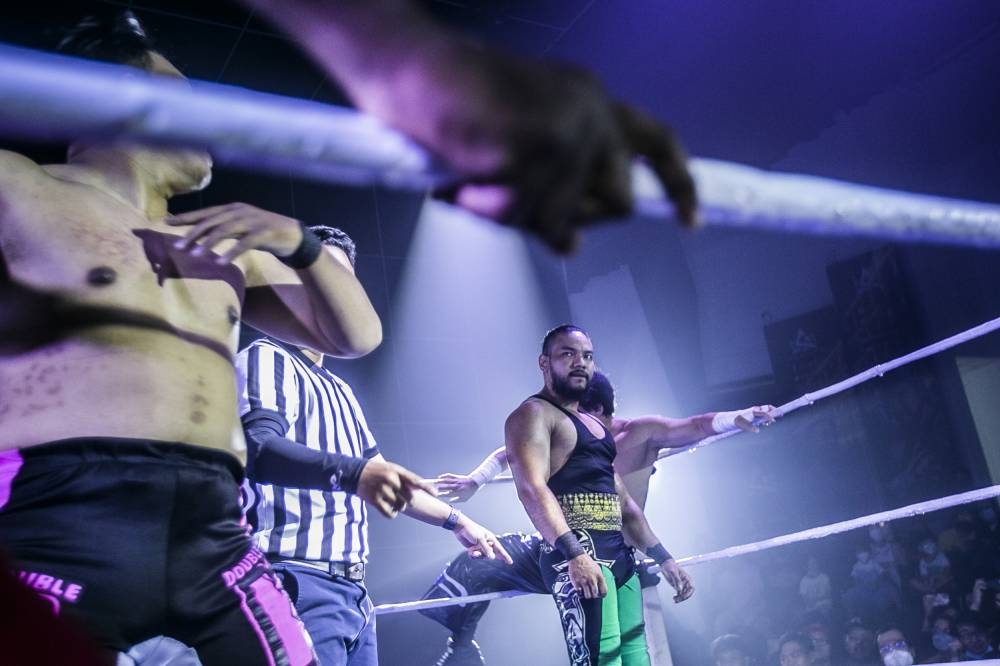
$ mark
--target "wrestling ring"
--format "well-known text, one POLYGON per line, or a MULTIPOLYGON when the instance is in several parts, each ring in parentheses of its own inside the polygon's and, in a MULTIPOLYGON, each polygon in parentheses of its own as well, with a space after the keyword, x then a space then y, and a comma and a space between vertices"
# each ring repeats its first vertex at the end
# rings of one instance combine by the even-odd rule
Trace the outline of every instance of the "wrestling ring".
MULTIPOLYGON (((370 117, 327 105, 200 82, 192 86, 139 74, 132 69, 0 45, 0 83, 5 99, 0 109, 0 132, 7 137, 45 141, 115 137, 174 146, 194 146, 210 149, 217 163, 346 184, 374 184, 423 191, 449 182, 449 172, 418 146, 370 117)), ((774 173, 716 160, 693 159, 691 164, 702 203, 702 218, 705 226, 774 230, 829 236, 865 236, 900 242, 915 242, 1000 249, 1000 205, 912 194, 803 175, 774 173)), ((692 565, 726 559, 1000 496, 999 484, 702 554, 678 558, 679 564, 692 565)), ((778 406, 777 415, 783 416, 880 377, 897 368, 998 330, 1000 317, 778 406)), ((650 171, 636 163, 633 173, 638 215, 668 219, 673 213, 650 171)), ((527 593, 512 591, 451 598, 381 604, 375 610, 383 615, 520 596, 527 593)), ((737 431, 710 437, 689 446, 662 452, 660 458, 694 451, 741 433, 737 431)), ((976 664, 1000 664, 997 659, 976 664)))

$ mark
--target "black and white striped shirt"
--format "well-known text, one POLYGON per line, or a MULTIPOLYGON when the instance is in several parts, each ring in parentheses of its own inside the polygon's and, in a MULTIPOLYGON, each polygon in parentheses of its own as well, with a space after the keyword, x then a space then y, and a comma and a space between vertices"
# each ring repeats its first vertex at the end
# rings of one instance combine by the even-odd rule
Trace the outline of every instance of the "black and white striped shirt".
MULTIPOLYGON (((316 365, 298 350, 266 339, 259 339, 237 355, 237 375, 240 392, 240 416, 258 408, 279 413, 290 424, 286 438, 311 449, 360 457, 371 457, 377 453, 377 447, 353 392, 347 384, 324 368, 316 365)), ((248 515, 258 546, 269 555, 286 558, 356 563, 367 561, 368 547, 366 506, 358 496, 339 491, 303 490, 248 482, 248 515)))

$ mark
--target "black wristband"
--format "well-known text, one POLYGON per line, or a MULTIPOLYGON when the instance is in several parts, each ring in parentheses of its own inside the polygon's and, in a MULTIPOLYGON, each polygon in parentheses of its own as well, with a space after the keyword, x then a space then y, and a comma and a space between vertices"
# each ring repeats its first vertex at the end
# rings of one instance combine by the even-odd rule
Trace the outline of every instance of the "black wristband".
POLYGON ((572 559, 586 552, 584 548, 572 531, 568 531, 556 538, 554 545, 557 550, 561 553, 566 560, 572 559))
POLYGON ((361 475, 365 466, 371 461, 367 458, 361 458, 337 454, 331 454, 338 456, 331 479, 332 490, 341 490, 348 493, 356 494, 361 475))
POLYGON ((453 508, 451 508, 451 511, 448 517, 441 526, 447 530, 452 531, 456 528, 461 515, 462 513, 453 508))
POLYGON ((659 565, 661 565, 666 561, 672 559, 671 555, 660 542, 653 546, 646 548, 645 553, 659 565))
POLYGON ((302 234, 302 238, 298 246, 292 254, 284 257, 278 257, 280 261, 291 268, 298 269, 302 269, 307 268, 313 264, 319 256, 322 251, 323 244, 317 236, 308 228, 304 224, 300 222, 302 234))

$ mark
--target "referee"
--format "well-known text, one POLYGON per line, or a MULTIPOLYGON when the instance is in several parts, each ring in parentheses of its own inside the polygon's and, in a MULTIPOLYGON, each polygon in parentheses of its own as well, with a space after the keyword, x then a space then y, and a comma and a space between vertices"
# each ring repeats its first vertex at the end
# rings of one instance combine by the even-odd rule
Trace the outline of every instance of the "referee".
MULTIPOLYGON (((364 585, 368 546, 366 502, 392 518, 398 510, 423 522, 452 530, 459 542, 471 553, 511 560, 491 532, 428 493, 418 476, 382 457, 351 387, 323 367, 323 354, 285 345, 266 338, 255 341, 237 356, 237 373, 241 395, 240 411, 247 443, 247 509, 257 545, 264 551, 289 593, 311 637, 322 664, 374 666, 377 660, 374 607, 364 585)), ((330 252, 352 271, 356 252, 353 241, 341 230, 328 227, 311 227, 330 252)))

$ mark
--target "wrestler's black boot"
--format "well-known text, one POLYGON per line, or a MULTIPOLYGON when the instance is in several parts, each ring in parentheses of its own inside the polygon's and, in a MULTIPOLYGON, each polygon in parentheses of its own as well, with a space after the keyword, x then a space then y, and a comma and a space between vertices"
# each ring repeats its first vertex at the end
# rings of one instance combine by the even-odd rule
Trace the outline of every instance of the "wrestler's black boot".
POLYGON ((485 661, 477 643, 473 640, 463 643, 455 643, 452 638, 449 637, 446 649, 434 666, 481 666, 485 664, 485 661))

